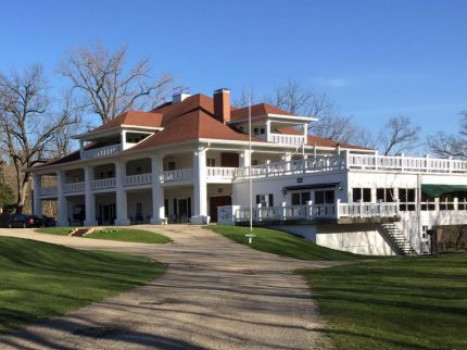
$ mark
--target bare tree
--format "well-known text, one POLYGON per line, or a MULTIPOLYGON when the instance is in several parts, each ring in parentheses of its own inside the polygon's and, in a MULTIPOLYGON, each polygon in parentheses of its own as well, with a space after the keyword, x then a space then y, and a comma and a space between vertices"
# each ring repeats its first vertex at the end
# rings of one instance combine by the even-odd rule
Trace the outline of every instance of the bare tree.
POLYGON ((443 132, 439 132, 436 134, 429 137, 427 141, 428 146, 432 152, 440 156, 445 157, 452 157, 462 159, 467 159, 467 111, 461 112, 461 128, 457 134, 447 134, 443 132))
POLYGON ((420 126, 413 126, 411 120, 405 116, 397 116, 389 119, 380 132, 379 135, 380 152, 384 155, 396 154, 415 149, 418 145, 420 126))
POLYGON ((47 148, 56 133, 61 129, 76 122, 65 114, 54 114, 50 112, 50 101, 44 80, 41 66, 34 65, 20 73, 14 72, 9 75, 0 74, 0 150, 9 156, 15 170, 17 193, 17 203, 18 212, 21 212, 24 205, 27 191, 29 186, 30 174, 27 169, 44 160, 48 152, 47 148))
POLYGON ((168 75, 164 75, 154 80, 150 75, 149 59, 143 59, 131 68, 127 68, 127 48, 123 46, 112 52, 105 49, 98 41, 97 42, 88 47, 81 47, 68 53, 58 69, 59 73, 71 80, 73 88, 79 90, 85 99, 87 110, 100 116, 102 123, 113 119, 120 114, 130 109, 140 109, 153 108, 162 101, 172 78, 168 75))
POLYGON ((83 106, 77 102, 73 95, 72 91, 70 90, 64 92, 59 104, 57 113, 65 120, 73 121, 73 123, 57 129, 54 133, 50 143, 51 148, 48 150, 52 157, 62 157, 71 151, 72 145, 72 136, 76 135, 80 129, 86 130, 86 126, 83 120, 83 106))
POLYGON ((316 117, 318 121, 309 124, 309 131, 315 135, 324 138, 331 139, 335 141, 361 144, 363 146, 371 146, 372 140, 364 130, 354 123, 351 116, 343 116, 337 107, 325 93, 318 93, 310 89, 304 87, 296 81, 292 80, 288 80, 285 84, 277 88, 273 96, 267 99, 271 103, 293 114, 316 117))

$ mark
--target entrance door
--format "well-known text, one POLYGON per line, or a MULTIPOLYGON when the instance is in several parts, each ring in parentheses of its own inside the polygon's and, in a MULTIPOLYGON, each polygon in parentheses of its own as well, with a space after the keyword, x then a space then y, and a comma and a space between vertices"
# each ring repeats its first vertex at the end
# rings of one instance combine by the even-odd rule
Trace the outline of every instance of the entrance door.
POLYGON ((188 221, 189 216, 188 213, 188 199, 179 199, 178 202, 178 212, 179 222, 184 222, 188 221))
POLYGON ((220 206, 226 206, 231 205, 231 197, 229 196, 221 196, 219 197, 210 197, 210 210, 211 222, 217 222, 217 208, 220 206))

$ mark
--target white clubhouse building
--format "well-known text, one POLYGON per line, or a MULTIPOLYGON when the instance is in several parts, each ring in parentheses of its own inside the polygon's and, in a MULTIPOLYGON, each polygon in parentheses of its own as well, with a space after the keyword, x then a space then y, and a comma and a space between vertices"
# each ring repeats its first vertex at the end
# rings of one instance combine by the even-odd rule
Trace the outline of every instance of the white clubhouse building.
POLYGON ((428 157, 380 156, 373 150, 308 135, 308 126, 315 118, 292 115, 271 105, 259 104, 251 107, 252 131, 251 153, 248 132, 249 108, 235 108, 230 105, 229 90, 219 89, 212 96, 180 94, 150 112, 129 111, 88 133, 76 136, 81 149, 62 158, 34 168, 34 210, 36 215, 42 215, 42 200, 58 200, 58 226, 127 225, 145 223, 157 224, 187 222, 202 224, 210 220, 225 224, 248 224, 250 212, 249 180, 251 175, 253 186, 253 218, 255 225, 278 227, 304 236, 323 246, 366 254, 423 253, 423 232, 436 226, 467 224, 467 162, 450 159, 436 159, 428 157), (45 177, 56 176, 56 186, 45 186, 45 177))

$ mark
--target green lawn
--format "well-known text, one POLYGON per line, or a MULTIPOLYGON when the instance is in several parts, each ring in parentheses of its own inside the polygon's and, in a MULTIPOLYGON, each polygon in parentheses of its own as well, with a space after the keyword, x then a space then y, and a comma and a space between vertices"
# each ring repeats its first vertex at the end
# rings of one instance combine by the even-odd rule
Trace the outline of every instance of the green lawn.
POLYGON ((164 271, 164 267, 159 263, 146 258, 114 253, 77 250, 61 246, 30 240, 6 237, 0 237, 0 333, 4 333, 38 321, 72 311, 94 302, 146 283, 161 275, 164 271))
POLYGON ((41 233, 51 234, 60 235, 67 235, 71 233, 71 231, 75 228, 71 227, 42 227, 44 228, 39 228, 35 230, 36 232, 41 233))
POLYGON ((308 280, 311 287, 312 296, 317 300, 320 311, 327 323, 322 331, 334 340, 338 350, 400 350, 435 349, 440 350, 467 349, 467 253, 423 257, 414 257, 339 266, 325 269, 302 271, 308 280))
POLYGON ((131 242, 150 243, 154 243, 159 244, 171 242, 172 240, 168 237, 164 235, 148 231, 135 229, 123 228, 111 228, 109 229, 104 229, 96 231, 86 236, 86 238, 111 240, 131 242))
MULTIPOLYGON (((173 241, 168 237, 160 234, 145 230, 115 227, 110 228, 105 228, 99 229, 90 234, 85 236, 85 238, 99 239, 145 243, 153 243, 158 244, 167 243, 173 241)), ((61 235, 67 235, 74 229, 69 227, 51 227, 47 228, 42 228, 36 229, 36 232, 61 235)))
MULTIPOLYGON (((253 228, 253 232, 256 236, 253 240, 251 246, 254 249, 279 255, 304 260, 355 260, 362 259, 367 257, 357 255, 345 252, 334 250, 319 246, 310 241, 303 238, 279 231, 265 228, 253 228)), ((248 240, 244 235, 249 232, 249 227, 231 226, 219 226, 212 225, 204 227, 220 234, 238 243, 248 245, 248 240)))

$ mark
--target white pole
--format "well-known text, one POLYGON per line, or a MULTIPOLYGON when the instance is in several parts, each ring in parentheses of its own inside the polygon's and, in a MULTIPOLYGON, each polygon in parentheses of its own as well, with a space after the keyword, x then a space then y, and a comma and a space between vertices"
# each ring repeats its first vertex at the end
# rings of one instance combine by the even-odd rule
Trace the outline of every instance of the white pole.
MULTIPOLYGON (((252 233, 253 227, 253 203, 252 192, 253 194, 252 187, 252 139, 251 110, 251 90, 249 91, 248 100, 248 107, 249 129, 249 194, 250 216, 250 234, 252 233)), ((249 240, 249 244, 251 244, 251 237, 249 240)))

